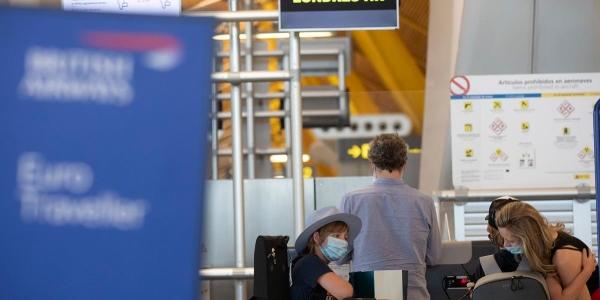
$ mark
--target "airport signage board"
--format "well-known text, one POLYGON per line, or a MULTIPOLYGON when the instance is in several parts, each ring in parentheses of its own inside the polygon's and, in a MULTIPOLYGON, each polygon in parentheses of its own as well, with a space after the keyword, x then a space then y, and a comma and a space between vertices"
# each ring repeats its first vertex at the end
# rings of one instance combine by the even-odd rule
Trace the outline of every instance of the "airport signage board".
POLYGON ((202 207, 210 76, 211 43, 214 27, 213 19, 114 15, 38 10, 0 8, 0 100, 0 250, 0 299, 197 299, 202 207))
POLYGON ((399 27, 399 14, 400 0, 279 0, 279 31, 313 31, 352 30, 383 29, 395 29, 399 27))
POLYGON ((600 73, 583 73, 579 74, 532 74, 516 75, 454 76, 450 82, 452 150, 452 174, 454 187, 472 189, 527 188, 582 188, 594 186, 594 149, 592 115, 594 104, 600 96, 600 73))

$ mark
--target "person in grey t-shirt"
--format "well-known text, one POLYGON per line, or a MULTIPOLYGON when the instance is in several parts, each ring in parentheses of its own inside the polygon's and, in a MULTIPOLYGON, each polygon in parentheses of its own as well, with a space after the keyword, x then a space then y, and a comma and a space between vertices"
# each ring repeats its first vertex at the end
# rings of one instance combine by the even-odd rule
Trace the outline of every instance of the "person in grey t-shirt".
POLYGON ((407 158, 407 145, 397 134, 383 134, 376 137, 371 141, 368 156, 373 169, 374 183, 366 187, 346 194, 341 201, 340 210, 357 216, 361 219, 363 226, 361 232, 354 241, 353 261, 350 271, 408 270, 408 300, 425 300, 430 299, 426 286, 426 265, 435 265, 441 256, 441 240, 434 203, 431 197, 426 196, 403 182, 402 175, 407 158))

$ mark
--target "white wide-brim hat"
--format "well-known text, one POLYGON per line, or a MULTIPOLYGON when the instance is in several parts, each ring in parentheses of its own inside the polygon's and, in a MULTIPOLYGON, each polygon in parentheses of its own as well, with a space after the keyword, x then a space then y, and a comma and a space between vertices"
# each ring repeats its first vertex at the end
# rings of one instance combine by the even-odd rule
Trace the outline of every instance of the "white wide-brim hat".
POLYGON ((322 227, 330 223, 337 221, 344 222, 348 227, 348 254, 353 248, 353 241, 360 232, 362 225, 362 223, 359 217, 346 213, 342 213, 338 208, 331 206, 333 207, 324 207, 314 212, 307 217, 304 231, 297 237, 295 244, 295 249, 297 254, 303 253, 312 237, 313 233, 322 227))

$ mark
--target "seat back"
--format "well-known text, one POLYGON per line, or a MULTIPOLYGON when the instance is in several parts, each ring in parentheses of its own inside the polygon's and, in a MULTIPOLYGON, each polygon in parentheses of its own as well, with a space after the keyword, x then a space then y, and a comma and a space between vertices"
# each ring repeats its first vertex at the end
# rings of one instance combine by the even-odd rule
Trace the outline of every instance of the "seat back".
POLYGON ((487 275, 478 280, 473 291, 472 298, 474 300, 528 300, 535 299, 546 300, 550 299, 545 279, 540 273, 534 272, 529 272, 517 271, 515 272, 504 272, 487 275))

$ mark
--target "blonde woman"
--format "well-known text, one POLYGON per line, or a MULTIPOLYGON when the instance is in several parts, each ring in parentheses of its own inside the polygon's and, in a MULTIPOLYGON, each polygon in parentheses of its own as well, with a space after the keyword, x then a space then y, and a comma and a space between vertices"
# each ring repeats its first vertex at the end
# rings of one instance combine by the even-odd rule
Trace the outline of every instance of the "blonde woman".
POLYGON ((495 219, 499 232, 503 239, 505 248, 515 254, 520 254, 526 257, 532 269, 545 275, 550 295, 552 300, 584 300, 591 299, 586 283, 595 272, 597 282, 596 259, 585 243, 565 232, 562 224, 552 225, 533 207, 529 204, 521 202, 513 202, 505 205, 495 214, 495 219))

